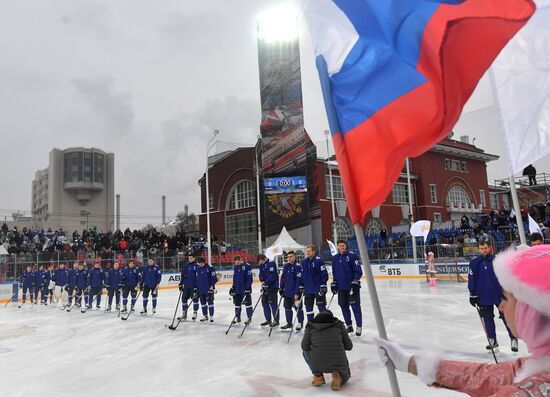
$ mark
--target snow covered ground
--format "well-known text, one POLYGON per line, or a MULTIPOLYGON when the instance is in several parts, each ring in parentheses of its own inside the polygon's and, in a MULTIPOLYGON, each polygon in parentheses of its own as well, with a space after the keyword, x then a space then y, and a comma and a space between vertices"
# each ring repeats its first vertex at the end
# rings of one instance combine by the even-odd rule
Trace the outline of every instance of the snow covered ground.
MULTIPOLYGON (((228 294, 229 286, 219 286, 216 298, 215 324, 182 323, 176 331, 170 331, 164 325, 170 325, 178 294, 177 290, 160 290, 158 310, 155 316, 142 317, 136 312, 125 322, 117 318, 117 314, 94 310, 84 314, 76 309, 69 313, 50 307, 25 305, 21 310, 13 304, 0 310, 0 393, 1 397, 34 396, 44 397, 109 395, 114 396, 313 396, 333 393, 328 385, 320 389, 310 386, 310 374, 302 358, 300 346, 301 334, 294 334, 289 345, 286 341, 288 334, 275 330, 268 340, 268 329, 260 330, 261 310, 255 315, 253 324, 240 340, 238 336, 242 326, 237 326, 226 336, 225 331, 233 315, 233 306, 228 294)), ((476 312, 469 304, 466 284, 447 281, 438 283, 437 288, 430 288, 420 280, 376 280, 389 335, 412 351, 428 348, 441 350, 450 358, 491 362, 491 356, 485 352, 486 341, 476 312)), ((338 393, 349 396, 391 396, 385 369, 380 366, 372 340, 376 330, 367 291, 364 286, 362 294, 366 332, 359 338, 353 336, 354 348, 348 355, 352 372, 352 380, 338 393)), ((457 393, 424 387, 416 378, 406 374, 398 374, 403 396, 451 396, 457 393)), ((513 359, 503 324, 498 320, 497 327, 502 360, 513 359)), ((342 317, 334 299, 333 306, 336 316, 342 317)), ((520 341, 520 352, 525 354, 526 348, 520 341)))

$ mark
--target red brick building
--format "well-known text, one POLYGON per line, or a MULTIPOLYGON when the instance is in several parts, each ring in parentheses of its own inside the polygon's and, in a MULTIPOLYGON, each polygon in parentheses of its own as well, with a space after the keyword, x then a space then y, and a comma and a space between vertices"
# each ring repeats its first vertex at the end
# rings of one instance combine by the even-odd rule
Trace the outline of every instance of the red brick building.
MULTIPOLYGON (((444 226, 446 222, 458 220, 465 214, 470 217, 490 210, 509 206, 508 196, 489 189, 486 168, 487 162, 498 160, 497 156, 489 154, 469 143, 466 136, 460 141, 446 138, 425 154, 410 161, 411 181, 413 192, 413 216, 415 220, 427 219, 435 223, 434 227, 444 226)), ((212 235, 221 237, 233 245, 251 249, 257 248, 257 229, 255 148, 250 146, 210 157, 210 202, 212 235)), ((310 226, 309 235, 299 231, 288 231, 301 244, 313 244, 324 247, 326 239, 332 239, 333 220, 328 167, 332 167, 336 218, 336 229, 339 237, 349 238, 353 236, 353 230, 347 214, 347 207, 336 163, 318 159, 313 166, 314 191, 309 191, 307 195, 314 195, 316 205, 309 206, 310 226)), ((365 230, 366 234, 377 233, 382 229, 401 231, 408 229, 409 213, 407 181, 405 167, 402 174, 384 203, 365 217, 365 230)), ((200 181, 203 213, 200 217, 200 233, 206 235, 205 176, 200 181)), ((263 235, 264 247, 276 237, 263 235)))

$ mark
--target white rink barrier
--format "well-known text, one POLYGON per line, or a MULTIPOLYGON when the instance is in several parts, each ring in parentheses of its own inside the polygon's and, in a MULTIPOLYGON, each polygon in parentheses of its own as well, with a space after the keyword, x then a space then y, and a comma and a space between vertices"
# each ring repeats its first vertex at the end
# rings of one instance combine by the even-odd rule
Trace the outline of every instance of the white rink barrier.
MULTIPOLYGON (((372 264, 371 267, 373 274, 376 279, 425 279, 425 264, 408 264, 372 264)), ((452 279, 456 277, 457 267, 454 263, 444 264, 438 264, 435 265, 438 272, 437 278, 447 278, 452 279)), ((177 288, 180 281, 180 273, 167 273, 162 275, 161 289, 170 289, 177 288)), ((227 285, 232 284, 233 273, 232 270, 222 270, 217 272, 218 284, 223 285, 227 285)), ((0 284, 0 303, 5 303, 13 294, 13 284, 0 284)), ((467 278, 468 270, 468 263, 460 262, 458 265, 458 273, 463 278, 467 278)), ((253 273, 254 282, 259 282, 259 269, 252 269, 253 273)), ((332 276, 332 270, 330 264, 327 268, 330 279, 332 276)))
MULTIPOLYGON (((371 267, 374 277, 378 279, 425 279, 425 264, 410 264, 372 264, 371 267)), ((436 269, 438 272, 438 278, 455 278, 457 271, 456 265, 450 263, 448 264, 437 264, 436 269)), ((161 289, 177 288, 180 280, 180 273, 173 273, 171 274, 162 274, 161 289)), ((223 285, 231 284, 233 276, 232 270, 222 270, 217 272, 218 284, 223 285)), ((462 278, 467 278, 468 270, 468 263, 458 263, 458 272, 462 278)), ((259 282, 259 269, 253 269, 254 282, 259 282)), ((329 273, 329 277, 332 278, 332 269, 330 265, 326 267, 329 273)))

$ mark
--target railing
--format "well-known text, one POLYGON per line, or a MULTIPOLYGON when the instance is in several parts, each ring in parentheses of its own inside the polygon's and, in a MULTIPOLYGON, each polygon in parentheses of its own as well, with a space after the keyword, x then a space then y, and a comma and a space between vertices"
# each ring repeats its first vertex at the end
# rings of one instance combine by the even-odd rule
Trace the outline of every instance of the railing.
MULTIPOLYGON (((179 272, 187 259, 188 253, 179 252, 175 250, 153 252, 147 251, 121 251, 95 252, 91 251, 85 252, 60 251, 13 254, 5 256, 0 256, 0 283, 12 281, 18 279, 27 266, 31 266, 36 271, 41 264, 47 268, 50 264, 57 268, 62 262, 72 268, 75 261, 84 262, 90 269, 95 261, 99 261, 103 269, 109 269, 114 262, 125 265, 133 259, 137 266, 146 264, 149 258, 153 259, 160 267, 163 273, 179 272)), ((228 251, 224 254, 212 255, 213 266, 218 270, 233 268, 234 256, 239 255, 246 261, 253 264, 256 260, 256 254, 251 254, 246 251, 228 251)), ((205 251, 194 251, 195 256, 202 256, 206 258, 207 254, 205 251)))

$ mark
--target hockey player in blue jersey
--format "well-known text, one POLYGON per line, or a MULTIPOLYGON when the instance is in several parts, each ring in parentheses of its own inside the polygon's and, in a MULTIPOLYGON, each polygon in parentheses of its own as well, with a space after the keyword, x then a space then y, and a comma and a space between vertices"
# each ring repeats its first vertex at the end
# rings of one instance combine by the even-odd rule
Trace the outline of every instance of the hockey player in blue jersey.
POLYGON ((242 303, 245 305, 247 317, 245 324, 248 324, 251 320, 253 309, 251 296, 253 279, 252 268, 250 264, 243 261, 241 256, 234 256, 233 280, 233 284, 228 293, 232 296, 235 309, 235 317, 233 321, 234 324, 241 322, 242 303))
POLYGON ((184 265, 180 275, 179 289, 181 292, 182 316, 178 318, 178 322, 180 319, 187 320, 187 313, 189 306, 189 300, 192 300, 193 304, 193 321, 196 320, 198 308, 199 308, 199 299, 197 285, 197 269, 198 265, 196 261, 196 257, 193 255, 188 255, 188 262, 184 265))
POLYGON ((320 313, 326 310, 326 301, 328 274, 324 263, 319 257, 315 255, 316 251, 315 247, 311 245, 306 247, 306 257, 302 262, 302 271, 299 283, 300 287, 300 294, 303 290, 305 308, 308 321, 311 321, 314 317, 314 303, 316 303, 320 313))
POLYGON ((134 307, 136 302, 137 296, 137 291, 136 289, 141 282, 141 274, 135 266, 134 260, 130 260, 127 267, 122 270, 122 276, 121 278, 123 294, 122 293, 123 298, 122 300, 123 306, 121 312, 123 313, 127 312, 127 308, 128 296, 131 295, 131 306, 130 310, 134 312, 134 307))
POLYGON ((279 327, 279 314, 277 310, 277 294, 279 287, 279 279, 277 266, 275 262, 271 261, 264 255, 259 255, 257 259, 259 267, 259 278, 262 284, 261 286, 262 290, 262 305, 266 321, 261 324, 262 327, 268 326, 275 327, 279 327))
POLYGON ((160 268, 159 267, 152 258, 149 258, 147 266, 144 267, 143 270, 140 287, 143 291, 143 310, 139 313, 142 315, 147 315, 147 307, 149 294, 151 294, 152 302, 152 313, 155 314, 156 310, 157 303, 158 291, 162 277, 160 268))
POLYGON ((54 296, 55 280, 54 282, 55 271, 53 263, 48 264, 47 279, 47 291, 48 289, 46 296, 49 296, 49 301, 51 305, 54 296))
POLYGON ((101 297, 104 286, 105 278, 105 272, 101 267, 99 261, 95 261, 94 266, 89 273, 89 287, 88 301, 87 303, 88 309, 91 309, 93 305, 93 298, 96 297, 96 308, 100 310, 101 297))
POLYGON ((59 268, 55 270, 53 280, 55 283, 54 292, 54 296, 57 303, 61 303, 65 307, 67 303, 66 299, 67 295, 65 291, 65 287, 69 281, 69 270, 65 268, 65 263, 60 263, 59 268))
POLYGON ((354 333, 351 314, 350 305, 356 321, 356 336, 360 336, 362 332, 362 315, 360 297, 360 280, 362 276, 362 269, 357 255, 352 252, 348 251, 347 241, 339 240, 337 243, 338 253, 332 259, 332 265, 333 281, 331 284, 331 290, 333 294, 338 294, 338 303, 342 311, 347 328, 348 333, 354 333))
POLYGON ((73 297, 76 287, 78 279, 78 262, 73 263, 73 268, 68 270, 69 272, 69 278, 68 282, 65 287, 65 291, 67 292, 68 298, 68 306, 72 306, 73 297))
POLYGON ((86 295, 86 291, 88 287, 89 279, 89 272, 85 267, 85 263, 78 263, 78 269, 76 273, 75 303, 77 307, 80 308, 82 304, 82 298, 84 295, 86 306, 88 303, 88 296, 86 295))
POLYGON ((119 268, 119 263, 114 261, 113 267, 107 272, 105 285, 108 293, 108 303, 106 311, 111 311, 112 307, 113 297, 116 297, 115 304, 116 302, 116 310, 120 310, 120 294, 122 286, 122 272, 119 268))
POLYGON ((299 280, 301 276, 301 266, 297 263, 294 251, 289 251, 287 254, 287 263, 284 264, 280 280, 280 294, 283 298, 283 304, 285 311, 285 315, 287 324, 281 327, 281 330, 286 331, 292 330, 293 316, 293 307, 297 312, 297 317, 298 323, 296 327, 296 331, 300 331, 302 329, 304 320, 304 315, 302 307, 301 297, 299 293, 299 280))
MULTIPOLYGON (((470 304, 475 307, 479 307, 490 344, 486 346, 487 351, 498 347, 494 318, 494 306, 498 307, 501 302, 503 295, 503 290, 494 272, 493 263, 495 257, 491 252, 491 248, 486 241, 479 243, 480 256, 471 260, 469 266, 469 271, 468 286, 470 294, 470 304)), ((512 351, 517 352, 518 348, 518 340, 512 333, 508 327, 503 315, 499 310, 500 317, 504 323, 511 339, 511 345, 512 351)))
POLYGON ((40 265, 38 269, 35 272, 35 283, 36 297, 36 301, 38 301, 38 295, 40 292, 40 304, 47 304, 48 289, 47 286, 49 282, 47 279, 47 272, 44 268, 44 265, 40 265))
POLYGON ((210 320, 212 324, 214 321, 214 294, 216 293, 215 286, 217 282, 217 276, 214 268, 205 262, 204 258, 198 258, 197 277, 197 286, 202 312, 204 317, 199 321, 204 322, 210 320))
POLYGON ((26 301, 27 292, 29 293, 31 305, 34 303, 35 275, 30 265, 26 267, 26 271, 23 272, 21 276, 22 292, 22 303, 17 307, 21 308, 24 303, 25 305, 26 301))

